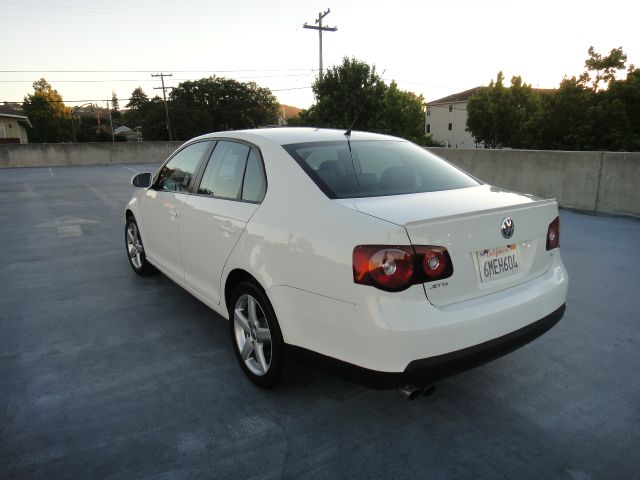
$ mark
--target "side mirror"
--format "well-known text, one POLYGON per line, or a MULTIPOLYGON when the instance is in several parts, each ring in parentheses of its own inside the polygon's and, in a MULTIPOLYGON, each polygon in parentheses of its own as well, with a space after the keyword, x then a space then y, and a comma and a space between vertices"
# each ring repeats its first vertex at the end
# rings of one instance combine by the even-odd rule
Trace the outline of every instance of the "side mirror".
POLYGON ((132 177, 131 183, 134 187, 147 188, 151 186, 152 178, 150 173, 140 173, 132 177))

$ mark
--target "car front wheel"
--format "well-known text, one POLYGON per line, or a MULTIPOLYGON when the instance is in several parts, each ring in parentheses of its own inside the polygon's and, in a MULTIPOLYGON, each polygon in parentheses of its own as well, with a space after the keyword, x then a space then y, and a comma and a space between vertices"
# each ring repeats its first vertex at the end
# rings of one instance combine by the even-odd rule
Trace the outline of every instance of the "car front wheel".
POLYGON ((268 389, 272 388, 286 380, 290 371, 290 364, 286 356, 283 338, 274 312, 264 292, 252 282, 243 282, 236 287, 230 302, 230 332, 235 354, 245 375, 255 384, 261 388, 268 389))
POLYGON ((147 261, 142 240, 138 226, 134 217, 131 215, 126 219, 125 235, 125 239, 128 259, 131 266, 135 273, 144 276, 152 274, 157 270, 147 261))

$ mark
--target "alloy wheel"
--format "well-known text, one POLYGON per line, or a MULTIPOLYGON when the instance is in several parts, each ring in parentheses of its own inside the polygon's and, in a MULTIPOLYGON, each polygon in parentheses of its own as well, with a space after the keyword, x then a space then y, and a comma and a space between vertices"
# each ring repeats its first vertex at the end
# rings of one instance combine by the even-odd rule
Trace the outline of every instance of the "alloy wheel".
POLYGON ((127 248, 128 252, 131 262, 136 269, 141 269, 143 261, 142 256, 144 252, 138 229, 136 224, 132 222, 129 225, 127 229, 127 248))
POLYGON ((272 357, 272 345, 271 332, 264 312, 257 299, 250 295, 245 293, 238 298, 235 305, 233 318, 235 339, 240 355, 246 366, 252 373, 258 376, 264 376, 270 369, 272 357))

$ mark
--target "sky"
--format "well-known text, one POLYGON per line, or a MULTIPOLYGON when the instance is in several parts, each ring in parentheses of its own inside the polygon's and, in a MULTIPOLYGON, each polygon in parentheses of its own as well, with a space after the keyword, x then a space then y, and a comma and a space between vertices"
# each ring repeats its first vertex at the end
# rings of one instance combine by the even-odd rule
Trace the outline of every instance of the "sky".
POLYGON ((580 75, 591 44, 601 54, 621 46, 628 56, 628 64, 640 65, 640 37, 638 33, 640 3, 628 0, 538 1, 480 0, 418 1, 302 0, 269 2, 256 0, 217 1, 113 0, 103 3, 71 0, 0 0, 0 30, 4 45, 0 65, 0 101, 21 101, 32 89, 32 82, 44 76, 62 95, 65 102, 108 99, 115 90, 122 107, 133 90, 140 85, 148 95, 161 94, 159 79, 151 77, 151 73, 173 73, 165 82, 168 86, 213 75, 225 76, 271 88, 281 103, 306 108, 315 101, 310 87, 318 73, 318 32, 302 28, 305 21, 312 25, 320 12, 331 10, 322 22, 339 30, 323 34, 324 67, 339 64, 346 55, 374 65, 387 83, 394 79, 402 89, 421 94, 428 101, 490 82, 501 69, 508 80, 516 74, 537 88, 556 88, 564 76, 580 75))

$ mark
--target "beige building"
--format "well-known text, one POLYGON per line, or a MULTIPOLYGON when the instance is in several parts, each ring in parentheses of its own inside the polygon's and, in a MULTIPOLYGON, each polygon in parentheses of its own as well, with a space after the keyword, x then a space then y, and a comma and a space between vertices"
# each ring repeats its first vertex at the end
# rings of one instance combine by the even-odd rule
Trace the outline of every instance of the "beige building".
POLYGON ((426 103, 425 124, 425 132, 432 135, 433 139, 441 143, 446 147, 451 148, 482 148, 483 144, 476 144, 472 135, 466 130, 467 116, 467 106, 468 100, 480 87, 474 88, 458 93, 430 102, 426 103))
POLYGON ((27 127, 32 128, 32 126, 27 116, 12 114, 0 113, 0 144, 13 143, 17 143, 24 144, 28 143, 27 127))

